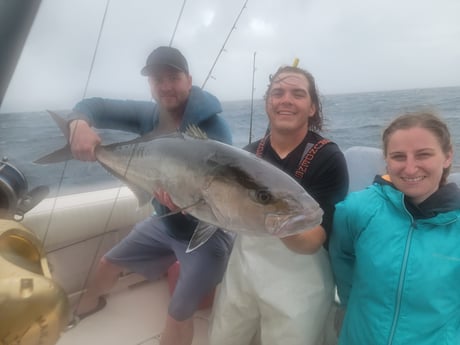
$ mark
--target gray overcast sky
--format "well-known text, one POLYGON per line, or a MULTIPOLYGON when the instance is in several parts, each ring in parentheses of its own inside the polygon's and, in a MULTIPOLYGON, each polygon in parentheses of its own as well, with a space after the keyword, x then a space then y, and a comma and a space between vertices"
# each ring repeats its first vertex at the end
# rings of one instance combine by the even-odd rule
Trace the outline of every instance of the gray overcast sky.
MULTIPOLYGON (((317 79, 319 90, 323 94, 460 85, 460 0, 249 0, 212 74, 205 87, 223 100, 251 99, 253 55, 256 51, 255 98, 262 98, 270 75, 279 65, 292 64, 295 57, 300 59, 299 67, 309 69, 317 79)), ((0 111, 41 111, 45 109, 70 109, 82 97, 107 0, 42 0, 42 4, 27 41, 0 111)), ((158 45, 168 45, 184 0, 111 0, 88 89, 85 95, 132 99, 150 99, 147 82, 139 72, 151 50, 158 45)), ((195 85, 202 85, 245 0, 187 0, 173 43, 188 59, 195 85)))

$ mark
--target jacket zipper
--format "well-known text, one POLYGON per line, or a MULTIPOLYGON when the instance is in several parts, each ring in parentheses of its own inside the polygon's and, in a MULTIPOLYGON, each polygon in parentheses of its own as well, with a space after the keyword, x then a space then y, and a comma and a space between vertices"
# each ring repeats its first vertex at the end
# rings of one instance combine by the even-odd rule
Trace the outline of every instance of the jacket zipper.
POLYGON ((416 224, 414 219, 412 216, 407 210, 404 203, 404 195, 403 197, 402 204, 406 212, 409 216, 411 220, 411 225, 407 237, 406 241, 404 254, 401 271, 400 273, 397 293, 395 310, 392 324, 390 332, 389 339, 387 343, 388 345, 392 345, 394 336, 396 329, 397 323, 399 316, 401 306, 401 302, 404 285, 406 271, 410 247, 414 229, 416 228, 416 224))

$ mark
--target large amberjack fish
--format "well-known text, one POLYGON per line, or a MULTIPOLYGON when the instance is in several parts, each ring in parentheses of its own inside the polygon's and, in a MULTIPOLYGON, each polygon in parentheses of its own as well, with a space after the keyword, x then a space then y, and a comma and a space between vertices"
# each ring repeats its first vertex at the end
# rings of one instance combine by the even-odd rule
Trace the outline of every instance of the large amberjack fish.
MULTIPOLYGON (((97 146, 95 153, 98 162, 107 170, 125 183, 137 197, 141 205, 151 200, 154 191, 160 188, 166 191, 176 205, 200 221, 190 242, 188 251, 193 250, 202 244, 219 228, 237 233, 283 237, 296 234, 319 225, 322 219, 323 212, 316 201, 290 176, 278 168, 253 154, 241 149, 210 139, 197 127, 190 127, 187 132, 151 138, 145 136, 131 141, 97 146)), ((36 163, 44 164, 62 161, 62 154, 68 147, 36 160, 36 163)), ((50 113, 68 139, 68 127, 66 121, 56 113, 50 113)))

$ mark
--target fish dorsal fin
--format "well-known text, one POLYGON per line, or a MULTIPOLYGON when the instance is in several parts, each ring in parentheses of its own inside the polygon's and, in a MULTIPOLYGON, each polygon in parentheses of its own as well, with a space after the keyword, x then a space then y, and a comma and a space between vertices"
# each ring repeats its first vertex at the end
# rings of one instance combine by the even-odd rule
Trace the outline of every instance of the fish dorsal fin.
POLYGON ((185 134, 191 137, 198 139, 204 139, 202 140, 208 139, 208 138, 205 132, 195 124, 189 124, 186 128, 186 129, 184 133, 185 134))

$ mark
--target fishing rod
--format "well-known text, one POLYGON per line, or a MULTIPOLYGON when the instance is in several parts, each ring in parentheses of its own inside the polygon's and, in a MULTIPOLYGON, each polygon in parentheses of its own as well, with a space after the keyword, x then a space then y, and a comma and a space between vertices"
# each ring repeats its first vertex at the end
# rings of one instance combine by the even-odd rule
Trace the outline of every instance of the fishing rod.
POLYGON ((107 0, 105 10, 102 18, 101 25, 99 31, 97 40, 90 67, 88 75, 83 94, 83 98, 85 98, 87 93, 87 91, 92 73, 99 46, 102 33, 104 27, 105 21, 109 6, 111 0, 107 0))
POLYGON ((255 69, 256 52, 254 52, 253 57, 253 67, 252 82, 251 101, 250 121, 249 136, 249 144, 251 144, 252 140, 252 128, 253 119, 254 99, 254 92, 255 88, 254 85, 255 73, 256 67, 255 69))
MULTIPOLYGON (((120 197, 121 187, 119 187, 113 202, 110 208, 108 216, 104 224, 102 234, 99 235, 99 240, 94 254, 92 260, 91 267, 86 276, 83 283, 82 292, 87 287, 90 277, 91 272, 96 265, 97 258, 97 254, 102 247, 104 236, 108 231, 109 225, 115 211, 115 206, 120 197)), ((92 74, 102 34, 110 3, 110 0, 107 0, 103 16, 102 17, 97 39, 94 51, 83 94, 84 99, 86 96, 88 87, 92 74)), ((46 230, 42 240, 43 243, 45 243, 49 232, 55 211, 57 202, 57 197, 61 190, 65 174, 69 161, 65 161, 64 165, 57 188, 56 196, 53 200, 50 214, 46 226, 46 230)), ((78 317, 72 316, 66 328, 68 330, 76 326, 79 321, 78 317)), ((76 304, 77 308, 80 304, 84 293, 80 293, 77 300, 76 304)), ((129 166, 128 164, 127 169, 128 171, 129 166)))
POLYGON ((245 0, 245 1, 231 28, 220 50, 217 55, 205 80, 201 87, 203 90, 208 80, 211 76, 214 68, 215 67, 220 56, 225 49, 225 46, 230 37, 232 32, 236 29, 236 25, 249 0, 245 0))
POLYGON ((182 16, 183 11, 187 0, 184 0, 180 11, 179 14, 178 18, 176 22, 175 28, 174 28, 172 36, 169 43, 169 46, 171 46, 175 37, 176 32, 180 21, 182 16))
MULTIPOLYGON (((87 79, 85 85, 83 93, 83 98, 86 98, 87 91, 92 74, 99 46, 102 33, 105 23, 105 21, 110 3, 110 0, 107 0, 103 16, 102 15, 101 23, 98 34, 98 36, 93 54, 87 79)), ((43 237, 43 243, 45 243, 47 238, 50 227, 55 209, 57 200, 57 198, 54 198, 50 215, 44 236, 43 237)), ((68 164, 68 161, 65 161, 59 181, 57 187, 56 196, 58 196, 61 190, 68 164)))

